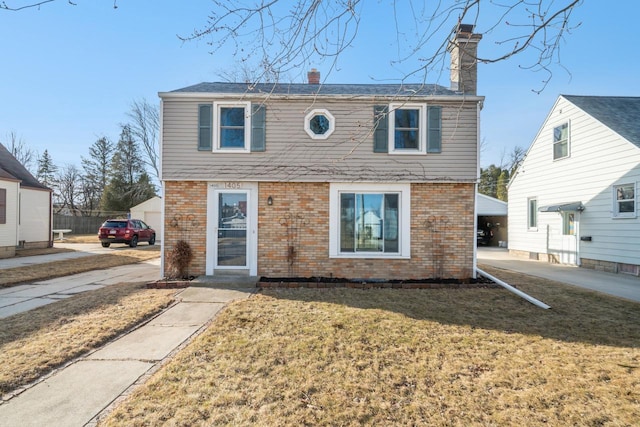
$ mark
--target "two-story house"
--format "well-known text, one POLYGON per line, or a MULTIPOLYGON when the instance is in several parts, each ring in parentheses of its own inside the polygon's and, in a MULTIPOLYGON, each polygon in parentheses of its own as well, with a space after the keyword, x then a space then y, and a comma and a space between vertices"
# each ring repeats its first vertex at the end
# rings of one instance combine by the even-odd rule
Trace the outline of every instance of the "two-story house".
POLYGON ((509 236, 508 243, 511 253, 545 261, 577 265, 614 272, 640 273, 640 220, 638 216, 638 203, 637 188, 640 176, 640 97, 581 96, 561 95, 552 108, 508 187, 509 236))
POLYGON ((472 26, 461 26, 450 46, 452 88, 423 84, 320 84, 320 73, 313 69, 306 84, 203 83, 160 94, 162 125, 161 157, 164 212, 164 254, 169 253, 178 239, 186 239, 195 251, 190 274, 217 275, 231 271, 269 277, 333 277, 375 279, 472 278, 475 271, 475 196, 478 173, 478 141, 479 115, 484 97, 476 96, 477 74, 475 55, 480 35, 472 34, 472 26))

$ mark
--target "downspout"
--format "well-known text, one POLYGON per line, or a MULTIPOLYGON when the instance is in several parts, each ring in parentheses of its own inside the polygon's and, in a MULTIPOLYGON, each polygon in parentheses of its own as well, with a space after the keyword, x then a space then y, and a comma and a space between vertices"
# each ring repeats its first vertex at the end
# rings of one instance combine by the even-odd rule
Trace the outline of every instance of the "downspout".
POLYGON ((517 295, 540 308, 546 309, 550 309, 550 306, 523 292, 501 280, 487 273, 480 269, 476 269, 479 274, 494 282, 499 285, 513 293, 517 295))
POLYGON ((51 248, 54 246, 53 239, 53 233, 52 229, 53 225, 53 208, 52 197, 53 191, 49 190, 49 231, 48 236, 49 234, 49 240, 48 247, 51 248))
POLYGON ((477 273, 477 224, 478 220, 477 215, 478 188, 478 184, 480 179, 480 112, 482 107, 481 102, 477 102, 477 116, 476 121, 477 125, 476 158, 476 181, 474 187, 474 192, 473 229, 473 267, 472 278, 477 279, 476 271, 477 273))
POLYGON ((159 163, 158 167, 159 171, 160 191, 161 199, 161 236, 162 234, 161 247, 160 267, 159 280, 165 277, 164 270, 165 272, 165 242, 166 238, 165 229, 165 184, 162 178, 163 152, 163 101, 161 97, 160 101, 159 120, 159 141, 158 145, 159 153, 159 163))

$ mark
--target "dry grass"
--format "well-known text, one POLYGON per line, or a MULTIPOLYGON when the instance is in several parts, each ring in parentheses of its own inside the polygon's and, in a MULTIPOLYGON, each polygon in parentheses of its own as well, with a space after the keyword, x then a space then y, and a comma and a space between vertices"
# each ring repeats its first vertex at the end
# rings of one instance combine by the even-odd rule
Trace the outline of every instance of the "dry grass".
MULTIPOLYGON (((92 234, 65 234, 63 242, 66 243, 99 243, 98 235, 96 230, 96 233, 92 234)), ((60 242, 59 240, 55 240, 54 245, 60 242)))
POLYGON ((151 246, 137 249, 124 249, 115 251, 111 254, 86 256, 79 259, 72 259, 32 265, 21 267, 0 270, 0 287, 5 287, 21 283, 27 283, 75 274, 84 272, 109 268, 129 264, 131 264, 159 257, 160 246, 151 246))
POLYGON ((140 284, 122 284, 105 287, 94 291, 82 293, 70 298, 0 320, 0 352, 2 359, 0 366, 0 394, 6 393, 31 382, 55 368, 101 345, 168 306, 173 300, 176 290, 147 290, 145 286, 140 284))
POLYGON ((640 305, 541 279, 486 269, 554 307, 544 311, 501 289, 435 290, 309 290, 274 290, 228 306, 208 329, 106 419, 103 425, 266 425, 289 426, 312 425, 440 425, 457 426, 480 425, 535 425, 626 426, 637 425, 640 415, 640 305))

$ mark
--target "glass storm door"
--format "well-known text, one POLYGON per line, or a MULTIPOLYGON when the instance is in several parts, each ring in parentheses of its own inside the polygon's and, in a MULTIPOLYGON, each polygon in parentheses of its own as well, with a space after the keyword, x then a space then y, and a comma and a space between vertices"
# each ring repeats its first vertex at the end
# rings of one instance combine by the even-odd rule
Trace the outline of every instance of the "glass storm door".
POLYGON ((218 192, 217 197, 217 210, 218 214, 217 223, 217 237, 216 266, 221 267, 240 268, 247 267, 247 206, 248 192, 218 192))

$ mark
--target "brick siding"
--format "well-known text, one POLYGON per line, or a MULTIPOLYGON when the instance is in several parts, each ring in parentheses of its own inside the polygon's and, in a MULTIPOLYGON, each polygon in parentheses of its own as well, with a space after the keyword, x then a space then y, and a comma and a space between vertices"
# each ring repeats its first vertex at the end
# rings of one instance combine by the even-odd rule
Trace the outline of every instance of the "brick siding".
MULTIPOLYGON (((440 278, 469 279, 473 273, 474 223, 474 185, 441 183, 411 184, 411 259, 357 259, 329 258, 329 200, 330 184, 324 183, 259 182, 258 213, 258 275, 269 277, 328 277, 376 279, 419 279, 440 278), (268 205, 267 199, 271 195, 273 205, 268 205)), ((190 215, 200 225, 189 233, 189 240, 195 255, 189 273, 196 275, 205 274, 206 216, 207 182, 165 182, 165 250, 168 254, 178 238, 184 234, 171 224, 175 217, 180 216, 183 220, 190 215)))

